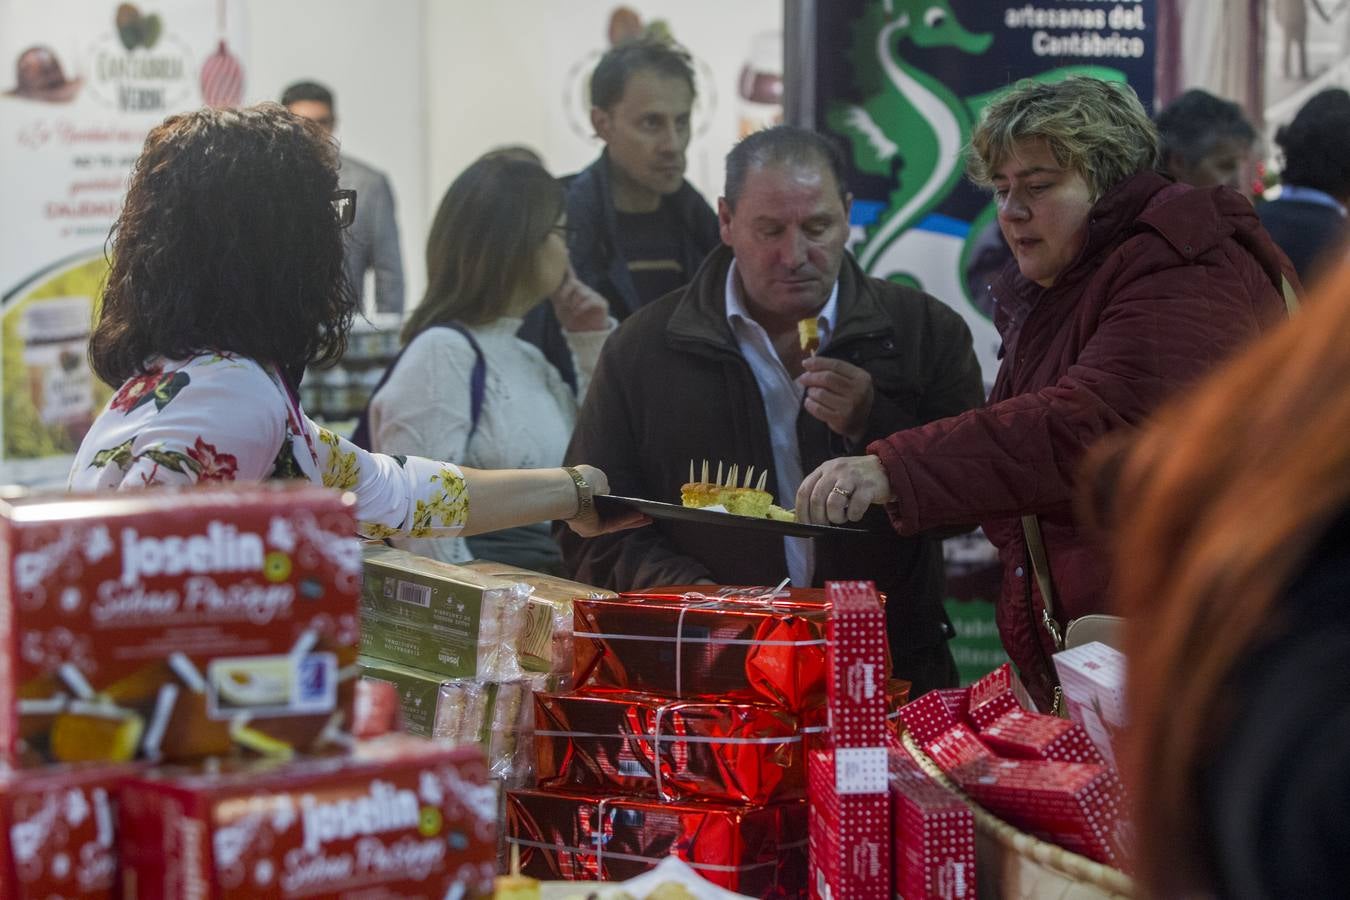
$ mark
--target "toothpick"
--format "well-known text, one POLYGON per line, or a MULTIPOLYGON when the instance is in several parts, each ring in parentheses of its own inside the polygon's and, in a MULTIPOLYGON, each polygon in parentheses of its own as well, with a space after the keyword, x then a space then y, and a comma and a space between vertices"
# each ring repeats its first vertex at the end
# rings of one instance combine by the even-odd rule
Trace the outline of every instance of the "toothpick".
POLYGON ((705 458, 702 463, 702 472, 701 483, 708 483, 709 479, 709 469, 710 469, 708 460, 705 458))
POLYGON ((727 485, 731 487, 736 487, 738 484, 739 464, 732 464, 729 471, 727 485))
POLYGON ((747 470, 743 483, 743 487, 749 488, 753 481, 753 476, 755 467, 752 465, 747 470))
POLYGON ((716 479, 716 484, 720 485, 723 484, 723 462, 719 459, 718 464, 716 479))
POLYGON ((767 480, 767 469, 761 473, 757 487, 761 491, 765 489, 767 480))
POLYGON ((692 457, 689 464, 689 476, 688 480, 691 484, 695 481, 694 474, 694 462, 692 457))

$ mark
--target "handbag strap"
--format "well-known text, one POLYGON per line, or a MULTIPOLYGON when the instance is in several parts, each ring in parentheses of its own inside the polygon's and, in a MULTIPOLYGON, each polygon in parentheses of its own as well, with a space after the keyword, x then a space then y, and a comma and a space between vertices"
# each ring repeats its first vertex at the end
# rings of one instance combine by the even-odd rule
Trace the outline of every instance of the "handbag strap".
MULTIPOLYGON (((429 327, 445 327, 455 331, 465 338, 474 354, 474 361, 470 376, 470 427, 468 437, 471 441, 478 427, 485 399, 486 383, 486 365, 484 353, 479 343, 465 326, 457 322, 442 322, 429 327)), ((372 437, 369 424, 370 400, 358 419, 350 441, 365 450, 371 450, 372 437)), ((384 387, 407 349, 406 344, 387 368, 373 391, 370 399, 384 387)))
POLYGON ((1054 617, 1054 596, 1047 555, 1038 517, 1033 514, 1020 517, 1032 569, 1042 600, 1042 623, 1051 636, 1058 651, 1064 649, 1064 640, 1062 631, 1054 617))

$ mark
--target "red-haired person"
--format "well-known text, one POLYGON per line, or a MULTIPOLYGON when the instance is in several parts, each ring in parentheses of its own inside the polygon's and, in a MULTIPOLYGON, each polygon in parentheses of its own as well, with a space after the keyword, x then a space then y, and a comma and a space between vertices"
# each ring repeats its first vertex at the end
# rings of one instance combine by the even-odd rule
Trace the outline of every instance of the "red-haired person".
POLYGON ((1114 523, 1117 597, 1125 614, 1131 720, 1124 762, 1135 802, 1139 880, 1149 896, 1342 897, 1350 884, 1350 509, 1350 356, 1344 345, 1350 326, 1350 269, 1341 269, 1292 321, 1222 369, 1185 400, 1160 414, 1119 463, 1110 521, 1114 523))

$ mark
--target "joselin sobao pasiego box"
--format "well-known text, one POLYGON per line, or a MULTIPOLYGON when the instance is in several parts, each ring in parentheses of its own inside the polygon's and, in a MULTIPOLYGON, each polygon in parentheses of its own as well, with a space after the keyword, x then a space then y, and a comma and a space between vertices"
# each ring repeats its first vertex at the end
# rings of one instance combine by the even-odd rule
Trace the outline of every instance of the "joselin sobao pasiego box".
POLYGON ((0 500, 0 759, 20 767, 66 762, 172 761, 242 753, 285 754, 318 750, 346 722, 355 670, 361 564, 351 496, 311 486, 254 485, 72 496, 34 496, 0 500))

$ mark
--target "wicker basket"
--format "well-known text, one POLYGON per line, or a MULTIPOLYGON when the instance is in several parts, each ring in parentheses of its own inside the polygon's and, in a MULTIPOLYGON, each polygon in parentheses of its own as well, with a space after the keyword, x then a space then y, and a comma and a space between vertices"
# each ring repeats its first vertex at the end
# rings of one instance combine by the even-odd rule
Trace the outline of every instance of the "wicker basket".
POLYGON ((1122 872, 1021 832, 990 813, 966 796, 918 746, 908 733, 903 733, 904 746, 928 775, 968 803, 974 815, 977 835, 976 843, 978 896, 982 898, 1046 898, 1050 900, 1098 900, 1102 898, 1131 898, 1136 896, 1133 881, 1122 872))

